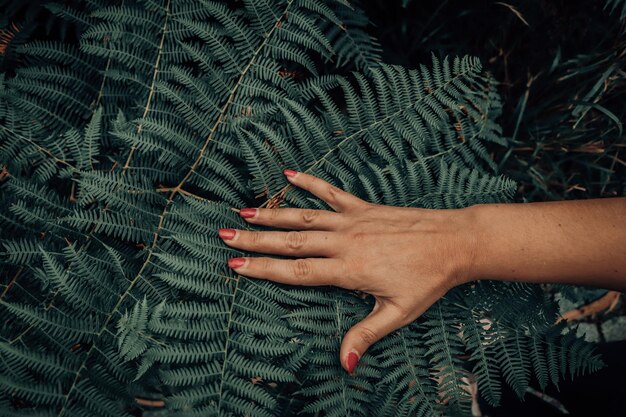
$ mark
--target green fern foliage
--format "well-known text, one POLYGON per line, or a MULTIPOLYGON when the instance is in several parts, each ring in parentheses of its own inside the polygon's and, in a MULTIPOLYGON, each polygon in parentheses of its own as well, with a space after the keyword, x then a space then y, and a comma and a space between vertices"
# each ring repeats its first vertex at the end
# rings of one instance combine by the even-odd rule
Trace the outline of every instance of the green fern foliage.
POLYGON ((178 0, 71 1, 46 6, 78 32, 78 42, 36 41, 19 46, 14 69, 0 76, 0 311, 6 318, 0 326, 0 414, 10 416, 266 416, 287 415, 368 416, 375 415, 422 416, 469 413, 469 376, 489 402, 497 404, 506 385, 522 396, 534 377, 541 387, 602 366, 592 347, 553 324, 553 306, 535 286, 478 283, 456 289, 415 322, 389 335, 363 357, 354 375, 344 373, 337 355, 343 333, 367 314, 372 302, 354 293, 331 288, 297 288, 236 276, 226 265, 227 258, 242 254, 224 245, 215 232, 220 227, 252 228, 232 209, 247 206, 320 208, 324 205, 301 190, 290 189, 281 171, 288 167, 316 175, 371 202, 409 207, 449 209, 510 200, 515 183, 494 173, 488 146, 503 143, 497 120, 501 106, 494 81, 474 57, 432 59, 432 65, 409 69, 379 63, 379 45, 364 31, 368 21, 358 7, 343 1, 281 0, 231 2, 178 0))
POLYGON ((616 13, 619 17, 619 18, 623 20, 626 16, 626 3, 622 0, 606 0, 605 3, 605 9, 606 9, 611 13, 616 13))

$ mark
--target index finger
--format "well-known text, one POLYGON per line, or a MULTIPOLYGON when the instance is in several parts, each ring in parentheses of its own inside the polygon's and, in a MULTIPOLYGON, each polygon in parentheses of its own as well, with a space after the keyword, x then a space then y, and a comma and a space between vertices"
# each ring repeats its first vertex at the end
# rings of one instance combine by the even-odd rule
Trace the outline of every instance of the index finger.
POLYGON ((287 169, 283 172, 289 182, 305 190, 310 192, 325 202, 337 212, 342 212, 368 204, 363 200, 317 177, 301 172, 287 169))
POLYGON ((339 229, 342 223, 342 215, 331 211, 323 210, 288 208, 242 208, 238 214, 249 223, 280 228, 306 230, 328 230, 330 231, 339 229))

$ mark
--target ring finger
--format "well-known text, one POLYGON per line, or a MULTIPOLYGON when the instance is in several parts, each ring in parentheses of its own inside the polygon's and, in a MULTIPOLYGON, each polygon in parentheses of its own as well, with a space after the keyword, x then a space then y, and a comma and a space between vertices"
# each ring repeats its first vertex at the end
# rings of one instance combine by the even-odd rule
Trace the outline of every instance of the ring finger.
POLYGON ((293 260, 277 259, 266 257, 248 257, 246 258, 231 258, 229 261, 229 267, 239 274, 253 278, 265 279, 284 284, 310 286, 331 285, 340 286, 345 285, 344 263, 338 259, 316 258, 301 258, 293 260))

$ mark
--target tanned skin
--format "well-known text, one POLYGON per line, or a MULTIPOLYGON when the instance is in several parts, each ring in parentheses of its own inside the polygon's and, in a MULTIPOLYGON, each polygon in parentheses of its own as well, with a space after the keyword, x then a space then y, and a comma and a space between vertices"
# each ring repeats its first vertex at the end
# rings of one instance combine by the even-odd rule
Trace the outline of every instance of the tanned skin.
POLYGON ((377 300, 371 313, 347 332, 343 339, 340 352, 341 364, 349 373, 371 345, 393 331, 413 321, 453 287, 477 279, 486 279, 524 282, 586 285, 626 291, 626 198, 518 204, 487 204, 452 210, 436 210, 387 206, 369 203, 314 176, 286 169, 285 176, 291 184, 308 191, 328 204, 334 211, 286 208, 267 209, 243 208, 239 213, 248 223, 273 227, 284 230, 257 232, 220 228, 219 235, 229 247, 258 253, 290 256, 294 259, 280 259, 264 256, 229 259, 229 267, 244 276, 288 284, 309 286, 330 285, 370 293, 377 300))

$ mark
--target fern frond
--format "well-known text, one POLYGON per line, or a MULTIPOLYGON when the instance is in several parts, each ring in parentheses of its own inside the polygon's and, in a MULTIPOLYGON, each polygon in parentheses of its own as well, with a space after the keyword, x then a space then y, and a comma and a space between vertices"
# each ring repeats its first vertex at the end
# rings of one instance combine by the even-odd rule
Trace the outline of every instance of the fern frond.
POLYGON ((284 412, 332 415, 428 415, 469 410, 464 377, 473 370, 481 390, 496 404, 500 395, 499 374, 520 393, 534 372, 542 385, 602 365, 589 346, 569 335, 549 331, 556 312, 538 290, 529 286, 486 283, 458 290, 425 314, 424 319, 395 332, 363 355, 353 376, 345 374, 337 357, 342 334, 369 313, 372 303, 333 288, 295 288, 239 276, 226 266, 229 257, 247 255, 223 245, 216 231, 224 227, 255 229, 231 209, 251 205, 325 208, 324 204, 286 183, 282 170, 286 167, 312 173, 370 201, 382 204, 447 209, 509 200, 515 184, 493 174, 488 145, 503 142, 496 120, 501 107, 494 83, 474 57, 437 60, 413 70, 379 64, 379 47, 365 32, 367 21, 359 8, 345 1, 295 0, 247 0, 234 4, 205 0, 162 0, 110 2, 93 0, 50 5, 51 10, 75 26, 80 46, 56 42, 33 42, 16 49, 23 59, 15 71, 0 76, 0 266, 0 309, 7 318, 0 327, 0 415, 85 416, 124 416, 147 412, 136 398, 157 398, 165 414, 175 416, 280 415, 284 412), (348 76, 327 75, 327 62, 363 70, 348 76))
POLYGON ((437 303, 431 310, 425 314, 425 330, 423 334, 423 340, 427 348, 426 355, 429 359, 432 371, 432 376, 438 381, 438 391, 450 409, 450 414, 461 413, 467 413, 469 392, 464 387, 468 383, 463 381, 463 364, 460 358, 463 351, 463 343, 459 336, 460 327, 455 317, 443 308, 441 303, 437 303))

